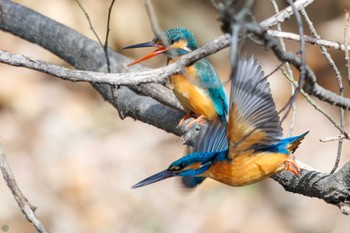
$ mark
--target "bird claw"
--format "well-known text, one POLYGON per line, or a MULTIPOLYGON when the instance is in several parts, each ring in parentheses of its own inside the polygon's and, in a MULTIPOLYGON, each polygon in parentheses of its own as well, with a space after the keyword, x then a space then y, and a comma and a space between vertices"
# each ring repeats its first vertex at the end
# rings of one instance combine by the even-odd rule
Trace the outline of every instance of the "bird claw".
POLYGON ((193 120, 189 122, 186 126, 186 128, 188 128, 193 124, 196 122, 199 122, 203 124, 207 124, 206 123, 204 120, 205 116, 203 115, 200 116, 193 120))
POLYGON ((180 121, 178 124, 178 126, 181 126, 184 122, 184 121, 193 116, 194 115, 189 114, 186 114, 180 121))
MULTIPOLYGON (((207 124, 206 123, 204 120, 205 116, 204 115, 200 115, 200 116, 189 122, 186 126, 186 128, 190 128, 188 127, 190 126, 196 122, 199 122, 203 124, 207 124)), ((178 125, 179 126, 183 124, 185 120, 187 120, 189 118, 194 116, 195 115, 187 114, 189 115, 185 115, 180 121, 178 125)))
POLYGON ((285 161, 285 166, 284 170, 287 170, 293 173, 295 176, 299 177, 299 172, 300 174, 301 170, 294 160, 295 159, 289 158, 285 161))

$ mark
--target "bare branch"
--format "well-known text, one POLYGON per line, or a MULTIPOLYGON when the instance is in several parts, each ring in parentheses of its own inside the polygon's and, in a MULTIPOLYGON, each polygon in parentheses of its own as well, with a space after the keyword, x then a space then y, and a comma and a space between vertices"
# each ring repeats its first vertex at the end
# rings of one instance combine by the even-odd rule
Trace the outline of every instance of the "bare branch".
POLYGON ((350 51, 349 44, 349 25, 350 19, 349 14, 349 10, 345 10, 344 15, 345 26, 344 27, 344 37, 345 51, 345 60, 346 64, 345 65, 347 69, 347 75, 348 85, 350 85, 350 64, 349 49, 350 51))
POLYGON ((38 232, 43 233, 47 233, 47 231, 43 225, 34 213, 37 207, 35 207, 29 203, 28 199, 25 197, 19 188, 9 165, 6 159, 5 154, 1 145, 0 146, 0 166, 3 176, 4 179, 9 189, 10 189, 22 212, 25 216, 29 222, 31 222, 38 232))
MULTIPOLYGON (((294 15, 294 14, 293 10, 291 6, 289 6, 273 16, 261 22, 260 24, 262 27, 269 28, 275 26, 280 23, 282 23, 289 18, 294 15)), ((299 0, 294 2, 295 9, 298 10, 305 8, 311 4, 314 0, 299 0)))
MULTIPOLYGON (((304 36, 305 42, 315 45, 324 46, 329 48, 333 48, 333 49, 345 51, 347 49, 345 48, 350 49, 350 47, 348 44, 347 46, 338 42, 328 41, 330 40, 325 40, 320 38, 316 38, 305 35, 304 36)), ((296 41, 300 41, 300 35, 288 32, 283 32, 276 30, 267 30, 267 33, 272 36, 275 37, 287 39, 296 41)))
MULTIPOLYGON (((313 100, 312 99, 303 89, 301 89, 301 93, 305 98, 311 106, 312 106, 318 111, 326 117, 343 135, 348 135, 348 133, 327 113, 325 113, 327 112, 313 100)), ((282 72, 286 78, 287 77, 292 84, 296 87, 299 84, 294 80, 288 75, 288 74, 283 71, 282 72)), ((344 136, 344 138, 349 139, 348 137, 344 136)))
MULTIPOLYGON (((283 122, 286 118, 292 108, 297 96, 300 92, 301 88, 302 88, 305 81, 305 76, 306 70, 305 72, 306 67, 305 56, 305 47, 304 32, 303 25, 299 11, 296 8, 292 0, 287 0, 288 4, 291 6, 296 18, 298 31, 301 38, 300 43, 300 50, 301 56, 300 60, 301 64, 299 70, 300 71, 299 84, 297 88, 295 90, 289 101, 287 103, 280 111, 280 112, 286 109, 285 115, 281 118, 281 122, 283 122)), ((282 50, 283 52, 283 47, 282 50)))
MULTIPOLYGON (((148 83, 166 83, 168 77, 174 74, 182 72, 182 67, 191 65, 196 61, 210 54, 212 54, 228 46, 229 46, 229 35, 223 35, 208 43, 200 49, 184 56, 176 62, 165 67, 154 69, 148 69, 141 71, 125 73, 115 73, 111 74, 98 72, 72 70, 55 65, 42 61, 34 59, 21 55, 12 54, 4 51, 0 51, 0 62, 15 66, 25 67, 46 73, 65 80, 76 82, 80 81, 98 83, 132 86, 148 83)), ((129 62, 122 64, 126 70, 129 62)))
POLYGON ((340 136, 333 137, 329 137, 322 139, 320 139, 320 142, 325 142, 323 143, 328 142, 337 141, 341 139, 344 139, 345 138, 344 135, 338 135, 340 136))
POLYGON ((159 36, 161 35, 161 31, 162 31, 159 25, 157 18, 155 14, 154 9, 152 2, 152 0, 145 0, 145 4, 148 16, 148 17, 150 20, 151 27, 154 34, 154 35, 159 36))
MULTIPOLYGON (((339 70, 331 56, 328 52, 326 48, 322 45, 321 48, 322 53, 326 58, 328 62, 329 62, 335 73, 337 81, 339 88, 339 93, 342 98, 344 94, 344 93, 342 81, 342 77, 339 70)), ((317 32, 305 9, 302 9, 301 11, 306 21, 313 36, 319 39, 320 37, 317 32)), ((337 168, 338 167, 341 155, 343 140, 342 138, 339 138, 338 145, 337 153, 335 163, 330 173, 334 173, 337 168)), ((342 130, 344 130, 344 109, 340 108, 340 121, 339 125, 342 130)))
POLYGON ((110 28, 110 22, 113 6, 115 2, 115 0, 112 0, 108 11, 107 22, 107 24, 106 33, 104 46, 103 46, 105 53, 107 65, 107 72, 110 73, 111 71, 110 65, 110 61, 108 51, 108 43, 110 28))
POLYGON ((273 176, 273 179, 280 183, 284 187, 286 191, 300 193, 300 190, 306 189, 309 191, 302 194, 308 196, 321 198, 328 203, 336 205, 339 207, 343 214, 349 215, 350 213, 350 169, 350 162, 347 162, 340 170, 333 174, 329 174, 316 171, 312 171, 301 168, 302 171, 299 177, 296 177, 288 172, 283 171, 277 175, 273 176), (320 190, 324 190, 323 192, 319 192, 320 190))
MULTIPOLYGON (((296 116, 296 104, 294 101, 292 104, 292 117, 288 132, 288 134, 289 138, 292 134, 293 129, 295 124, 296 116)), ((288 76, 293 80, 294 80, 293 72, 292 71, 289 63, 287 61, 285 64, 288 76)), ((272 0, 271 2, 274 8, 276 14, 279 13, 279 9, 277 4, 275 0, 272 0)), ((279 41, 283 50, 286 51, 286 46, 284 42, 283 38, 279 38, 279 41)), ((291 93, 293 96, 295 92, 295 88, 293 84, 291 82, 291 93)), ((281 24, 277 24, 277 29, 280 33, 282 31, 281 24)))
MULTIPOLYGON (((306 74, 305 81, 303 88, 307 93, 316 97, 323 101, 339 107, 343 108, 347 110, 350 109, 350 99, 341 97, 317 84, 316 77, 310 67, 306 66, 306 71, 305 69, 306 74)), ((268 34, 267 34, 266 30, 259 25, 249 23, 245 25, 248 32, 252 33, 259 38, 263 40, 266 45, 267 46, 272 49, 272 50, 279 59, 284 62, 288 62, 294 65, 297 69, 301 70, 302 63, 300 59, 294 54, 285 52, 283 50, 274 38, 268 34)))
POLYGON ((80 2, 79 0, 75 0, 79 7, 83 12, 89 24, 90 28, 90 29, 93 33, 101 46, 103 47, 103 44, 100 38, 94 28, 92 24, 92 22, 89 15, 83 6, 80 2))

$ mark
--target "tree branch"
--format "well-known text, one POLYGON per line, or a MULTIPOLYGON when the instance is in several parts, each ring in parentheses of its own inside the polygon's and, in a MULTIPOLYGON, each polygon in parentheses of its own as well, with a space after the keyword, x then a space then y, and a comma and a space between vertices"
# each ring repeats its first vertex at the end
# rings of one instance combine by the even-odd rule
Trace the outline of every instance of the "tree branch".
MULTIPOLYGON (((323 46, 334 49, 344 51, 346 50, 346 48, 350 49, 350 47, 349 45, 347 46, 344 44, 327 40, 304 35, 305 42, 315 45, 323 46)), ((273 30, 267 30, 267 33, 272 36, 275 37, 287 39, 289 40, 300 41, 300 35, 293 33, 289 32, 285 32, 273 30)))
POLYGON ((343 214, 350 215, 350 162, 347 162, 339 171, 333 174, 330 174, 302 169, 300 176, 296 177, 289 172, 284 171, 273 177, 273 179, 280 183, 286 191, 302 194, 306 196, 319 198, 325 201, 330 204, 337 205, 341 210, 343 214))
POLYGON ((11 191, 14 197, 22 212, 25 216, 29 222, 31 222, 38 232, 43 233, 47 233, 46 229, 45 228, 38 218, 36 217, 35 213, 36 207, 30 204, 26 197, 23 194, 19 188, 9 165, 6 159, 5 154, 3 150, 1 144, 0 147, 0 166, 3 176, 4 179, 8 187, 11 191))
MULTIPOLYGON (((282 23, 294 15, 293 8, 290 6, 286 8, 277 13, 273 16, 261 22, 260 25, 265 28, 269 28, 275 26, 280 23, 282 23)), ((298 0, 294 2, 294 5, 295 9, 299 11, 300 10, 310 5, 314 0, 298 0)))
MULTIPOLYGON (((316 97, 322 101, 326 102, 339 107, 349 110, 350 108, 350 99, 342 97, 324 88, 317 84, 316 79, 317 79, 310 67, 306 65, 305 70, 306 74, 305 81, 303 88, 307 93, 316 97)), ((257 24, 252 23, 248 23, 244 25, 248 33, 252 33, 260 39, 263 40, 265 45, 272 50, 280 61, 284 62, 288 62, 292 64, 300 71, 302 64, 301 60, 294 54, 288 52, 284 52, 279 43, 271 36, 267 32, 264 28, 257 24)))

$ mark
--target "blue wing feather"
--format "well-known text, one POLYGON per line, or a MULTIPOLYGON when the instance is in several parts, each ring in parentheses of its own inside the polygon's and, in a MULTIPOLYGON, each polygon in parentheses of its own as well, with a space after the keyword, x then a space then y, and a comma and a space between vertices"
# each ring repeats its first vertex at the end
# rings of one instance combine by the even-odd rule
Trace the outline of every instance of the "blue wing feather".
MULTIPOLYGON (((218 152, 223 151, 228 149, 227 130, 227 122, 217 119, 217 120, 210 122, 206 129, 203 132, 199 141, 194 146, 194 152, 207 152, 207 154, 214 152, 218 152)), ((205 180, 205 177, 199 177, 185 176, 187 177, 182 177, 182 181, 183 185, 187 188, 194 188, 205 180)), ((203 153, 203 157, 205 156, 203 153)))
POLYGON ((215 120, 215 121, 210 122, 206 129, 203 132, 199 141, 194 146, 194 152, 217 152, 222 151, 228 149, 227 130, 227 122, 223 122, 219 120, 215 120))

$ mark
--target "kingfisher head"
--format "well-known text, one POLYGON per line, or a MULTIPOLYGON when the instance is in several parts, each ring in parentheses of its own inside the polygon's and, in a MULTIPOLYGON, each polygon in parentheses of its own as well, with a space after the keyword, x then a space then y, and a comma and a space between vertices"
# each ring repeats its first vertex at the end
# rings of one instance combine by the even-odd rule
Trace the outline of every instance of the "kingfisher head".
POLYGON ((196 42, 192 33, 188 29, 182 28, 175 28, 164 31, 160 35, 155 37, 152 41, 133 45, 122 48, 125 49, 146 47, 155 47, 156 50, 142 58, 128 65, 130 66, 151 58, 160 54, 165 54, 169 59, 173 59, 177 57, 188 53, 198 48, 196 42))
POLYGON ((173 162, 167 169, 153 175, 147 178, 132 186, 132 188, 136 188, 148 185, 168 178, 176 176, 199 176, 210 168, 211 165, 218 159, 220 154, 226 154, 226 150, 221 152, 195 152, 187 155, 173 162))

